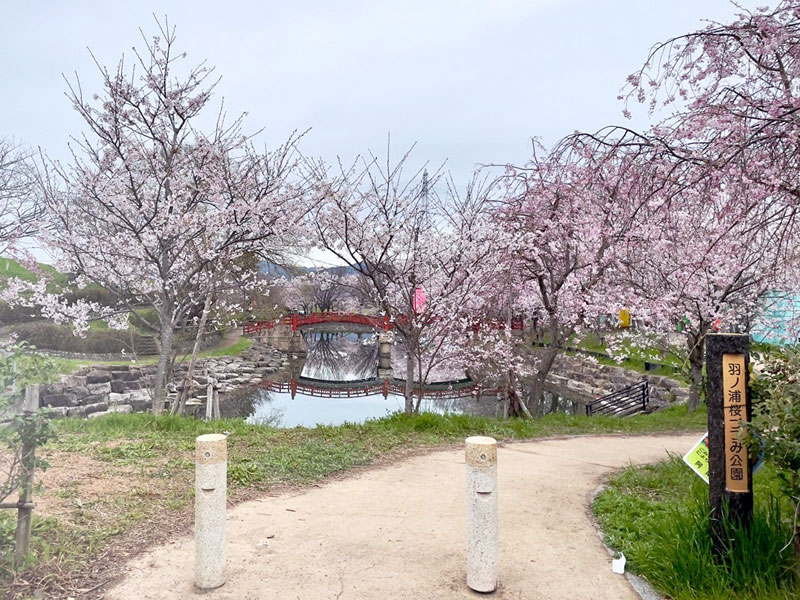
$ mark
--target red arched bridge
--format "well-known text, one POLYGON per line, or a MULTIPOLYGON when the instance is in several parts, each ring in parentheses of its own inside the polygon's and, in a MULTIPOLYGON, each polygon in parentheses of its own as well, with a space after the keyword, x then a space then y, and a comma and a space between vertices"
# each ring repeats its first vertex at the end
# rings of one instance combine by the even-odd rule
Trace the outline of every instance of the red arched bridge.
MULTIPOLYGON (((355 313, 331 312, 321 312, 307 314, 295 313, 270 321, 253 321, 245 322, 243 326, 243 333, 247 335, 271 329, 279 325, 290 326, 294 332, 300 327, 311 325, 327 323, 344 323, 364 325, 378 329, 388 331, 394 327, 395 323, 403 325, 409 318, 405 315, 399 315, 393 319, 386 315, 366 315, 355 313)), ((485 322, 490 328, 505 329, 505 321, 498 319, 493 319, 485 322)), ((522 331, 524 325, 522 317, 513 317, 511 323, 511 329, 522 331)), ((472 328, 476 331, 481 328, 481 323, 475 323, 472 328)))

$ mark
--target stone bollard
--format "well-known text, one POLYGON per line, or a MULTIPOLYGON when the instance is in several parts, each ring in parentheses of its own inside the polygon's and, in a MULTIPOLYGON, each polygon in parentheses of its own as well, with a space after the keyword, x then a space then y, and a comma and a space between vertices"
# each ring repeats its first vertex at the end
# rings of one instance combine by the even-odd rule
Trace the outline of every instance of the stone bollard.
POLYGON ((200 589, 211 589, 219 587, 224 584, 227 487, 227 447, 226 436, 221 434, 206 434, 196 438, 195 522, 195 586, 200 589))
POLYGON ((497 487, 497 441, 491 437, 475 436, 466 439, 467 506, 467 584, 473 590, 480 592, 491 592, 496 589, 498 578, 498 545, 499 541, 497 487))

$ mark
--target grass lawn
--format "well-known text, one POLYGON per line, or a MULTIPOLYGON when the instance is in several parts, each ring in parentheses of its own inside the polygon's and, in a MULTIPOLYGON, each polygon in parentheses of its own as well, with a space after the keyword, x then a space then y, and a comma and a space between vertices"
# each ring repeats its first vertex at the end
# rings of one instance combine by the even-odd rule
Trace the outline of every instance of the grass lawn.
POLYGON ((708 520, 708 486, 677 457, 657 464, 625 469, 612 478, 607 489, 600 493, 592 506, 609 546, 626 554, 628 568, 648 580, 662 593, 675 600, 786 600, 800 598, 800 566, 790 547, 780 551, 791 538, 791 510, 787 502, 778 503, 778 477, 766 466, 754 476, 755 517, 750 532, 736 531, 731 535, 737 542, 727 564, 712 559, 708 520))
MULTIPOLYGON (((17 278, 28 281, 37 281, 38 275, 23 266, 13 259, 5 258, 0 258, 0 280, 12 278, 17 278)), ((60 273, 53 266, 41 263, 37 263, 38 267, 45 273, 53 277, 53 282, 59 285, 65 285, 68 279, 67 275, 60 273)))
MULTIPOLYGON (((424 414, 412 417, 397 414, 378 420, 332 427, 282 429, 246 424, 242 418, 208 423, 190 418, 142 414, 110 415, 90 420, 65 419, 54 422, 57 437, 38 452, 53 466, 40 477, 44 489, 37 493, 32 561, 13 586, 9 582, 8 562, 1 568, 0 591, 25 597, 36 587, 73 590, 90 586, 89 571, 98 565, 184 530, 190 525, 194 474, 193 452, 196 435, 229 430, 228 486, 232 502, 289 486, 306 485, 354 468, 425 449, 461 444, 468 435, 483 434, 502 440, 531 439, 568 434, 627 433, 704 430, 706 419, 704 410, 688 415, 685 407, 673 407, 662 412, 622 419, 555 414, 532 420, 499 420, 473 416, 424 414)), ((6 548, 13 537, 13 512, 0 510, 0 545, 6 548)))
MULTIPOLYGON (((642 373, 647 373, 651 375, 664 375, 688 383, 688 363, 683 349, 676 348, 673 352, 665 352, 656 344, 650 348, 641 348, 627 340, 623 340, 620 345, 624 352, 626 358, 620 363, 608 358, 600 356, 595 357, 599 363, 614 366, 619 366, 642 373), (653 370, 645 371, 645 361, 655 364, 666 366, 653 370)), ((581 339, 577 344, 573 344, 578 348, 592 352, 604 353, 608 352, 606 344, 601 342, 594 333, 581 339)))

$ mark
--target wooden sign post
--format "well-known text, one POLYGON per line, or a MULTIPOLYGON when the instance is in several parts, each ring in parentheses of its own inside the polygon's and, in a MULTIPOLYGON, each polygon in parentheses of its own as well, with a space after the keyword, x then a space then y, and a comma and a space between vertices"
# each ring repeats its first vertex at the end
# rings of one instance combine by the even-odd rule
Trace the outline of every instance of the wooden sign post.
POLYGON ((752 519, 753 505, 752 480, 752 469, 747 450, 740 437, 741 422, 751 420, 751 409, 749 379, 749 335, 709 334, 706 339, 709 468, 709 494, 711 513, 711 528, 715 553, 721 555, 732 541, 726 539, 724 523, 733 521, 748 525, 752 519))

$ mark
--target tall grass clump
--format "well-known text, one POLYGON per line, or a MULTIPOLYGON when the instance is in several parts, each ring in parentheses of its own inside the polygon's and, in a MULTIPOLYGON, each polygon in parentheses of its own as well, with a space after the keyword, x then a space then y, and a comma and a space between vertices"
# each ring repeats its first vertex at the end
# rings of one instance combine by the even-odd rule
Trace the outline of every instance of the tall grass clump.
POLYGON ((647 467, 630 467, 612 480, 608 489, 600 493, 592 506, 611 548, 626 553, 629 568, 649 581, 662 593, 675 600, 726 600, 743 599, 787 600, 800 598, 800 575, 797 558, 786 541, 791 539, 792 529, 789 507, 765 491, 774 487, 775 472, 765 469, 759 476, 758 494, 752 522, 748 528, 734 522, 725 524, 726 539, 733 540, 722 557, 714 557, 709 524, 710 511, 706 486, 676 456, 668 461, 647 467))

